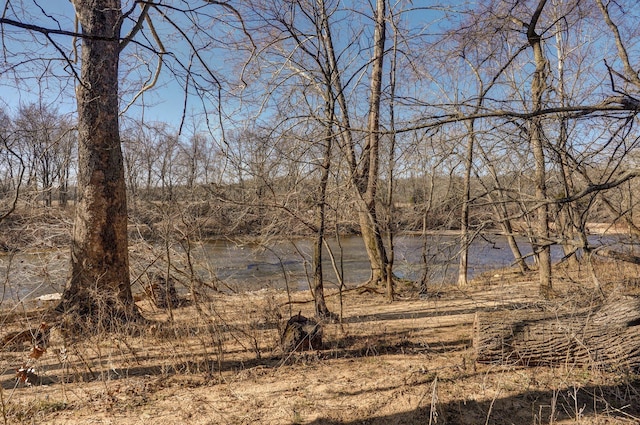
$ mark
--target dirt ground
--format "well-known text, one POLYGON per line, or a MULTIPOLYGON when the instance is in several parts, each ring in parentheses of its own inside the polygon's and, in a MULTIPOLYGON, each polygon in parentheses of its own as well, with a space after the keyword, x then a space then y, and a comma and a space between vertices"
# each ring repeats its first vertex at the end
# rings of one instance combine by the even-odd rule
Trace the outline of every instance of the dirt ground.
MULTIPOLYGON (((318 424, 640 424, 640 382, 637 376, 563 364, 557 367, 527 367, 512 365, 488 365, 475 363, 472 334, 475 313, 511 310, 543 300, 539 297, 534 275, 521 277, 509 272, 497 272, 479 279, 465 291, 452 287, 435 288, 422 300, 410 287, 401 292, 399 300, 389 304, 381 294, 350 291, 341 297, 333 293, 327 298, 331 311, 342 314, 342 322, 324 324, 323 349, 287 355, 279 349, 279 327, 292 314, 313 315, 308 293, 295 293, 290 303, 285 292, 267 291, 228 295, 217 294, 193 304, 167 312, 156 309, 147 299, 138 303, 147 318, 154 320, 140 336, 107 334, 65 341, 54 327, 47 352, 39 360, 28 359, 29 346, 0 352, 2 418, 6 424, 318 424), (28 360, 33 368, 32 385, 16 380, 15 369, 28 360)), ((591 284, 560 277, 556 282, 557 302, 570 303, 588 296, 591 284)), ((39 322, 38 313, 24 313, 2 319, 2 333, 39 322)))

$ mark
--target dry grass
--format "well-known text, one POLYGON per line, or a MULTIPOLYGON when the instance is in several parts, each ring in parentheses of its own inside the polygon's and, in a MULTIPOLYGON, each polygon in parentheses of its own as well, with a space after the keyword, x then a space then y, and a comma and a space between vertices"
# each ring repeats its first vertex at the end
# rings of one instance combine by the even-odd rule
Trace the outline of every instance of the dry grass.
MULTIPOLYGON (((232 295, 216 295, 170 312, 157 310, 146 300, 139 303, 146 317, 156 322, 137 336, 107 334, 67 342, 54 328, 46 355, 32 362, 39 379, 30 386, 16 381, 15 371, 28 357, 28 348, 1 352, 2 417, 5 423, 124 424, 257 424, 608 424, 640 423, 640 383, 635 375, 566 366, 554 368, 528 368, 510 365, 482 365, 474 363, 471 335, 475 311, 499 311, 540 301, 533 276, 519 277, 507 270, 484 275, 466 292, 446 286, 422 301, 408 291, 402 300, 389 304, 380 295, 349 293, 345 294, 343 323, 325 324, 323 350, 285 355, 279 351, 279 327, 291 312, 285 294, 274 290, 232 295)), ((579 304, 590 295, 592 270, 557 271, 556 291, 561 302, 579 304)), ((611 265, 594 270, 608 291, 631 287, 629 283, 611 272, 611 265)), ((313 314, 307 293, 296 293, 292 313, 313 314)), ((4 320, 6 331, 26 326, 26 314, 4 320)), ((330 309, 339 311, 338 296, 328 297, 330 309)), ((31 314, 29 323, 39 323, 39 314, 31 314)), ((620 271, 622 277, 631 271, 620 271)))

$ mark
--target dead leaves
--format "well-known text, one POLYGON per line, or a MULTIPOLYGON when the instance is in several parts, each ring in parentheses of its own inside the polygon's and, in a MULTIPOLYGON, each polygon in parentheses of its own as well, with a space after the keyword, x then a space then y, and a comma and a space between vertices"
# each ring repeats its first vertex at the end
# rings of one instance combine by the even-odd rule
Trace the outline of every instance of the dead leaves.
POLYGON ((17 381, 25 384, 26 385, 30 386, 38 380, 38 376, 35 371, 35 368, 26 364, 16 370, 16 377, 17 381))
POLYGON ((3 338, 3 347, 14 346, 14 348, 24 347, 24 344, 29 344, 30 347, 27 359, 20 367, 16 369, 16 382, 30 386, 37 382, 39 377, 33 364, 42 357, 47 351, 47 346, 49 341, 50 327, 46 322, 42 322, 38 328, 15 332, 8 334, 3 338))

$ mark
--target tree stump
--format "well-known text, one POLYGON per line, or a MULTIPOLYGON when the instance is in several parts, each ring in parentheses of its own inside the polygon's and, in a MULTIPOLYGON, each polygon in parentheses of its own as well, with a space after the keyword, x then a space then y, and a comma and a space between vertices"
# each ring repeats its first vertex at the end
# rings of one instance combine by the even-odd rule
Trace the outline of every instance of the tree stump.
POLYGON ((291 317, 288 321, 281 335, 281 344, 284 352, 287 353, 297 351, 304 351, 322 348, 322 328, 320 324, 314 320, 303 316, 299 312, 298 315, 291 317))
POLYGON ((473 341, 477 363, 517 364, 530 366, 545 365, 577 365, 594 367, 609 370, 639 370, 640 364, 640 297, 618 296, 607 300, 598 308, 563 314, 542 311, 525 310, 476 314, 473 332, 473 341))
POLYGON ((183 302, 177 293, 173 279, 165 279, 165 277, 159 274, 155 274, 150 277, 150 294, 155 306, 162 309, 171 308, 177 308, 184 304, 183 302))

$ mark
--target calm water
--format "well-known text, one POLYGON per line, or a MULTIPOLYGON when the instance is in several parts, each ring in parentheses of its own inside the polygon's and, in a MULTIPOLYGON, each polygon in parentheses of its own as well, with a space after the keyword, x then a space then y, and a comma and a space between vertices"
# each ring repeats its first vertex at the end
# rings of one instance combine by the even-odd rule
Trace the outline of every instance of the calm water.
MULTIPOLYGON (((306 290, 312 273, 311 266, 312 244, 310 240, 298 239, 294 241, 271 243, 267 246, 252 243, 244 244, 220 240, 208 242, 193 250, 193 255, 196 271, 205 282, 212 280, 214 275, 221 280, 218 288, 237 291, 267 288, 284 288, 288 285, 291 290, 306 290)), ((16 301, 62 291, 67 274, 68 261, 65 252, 29 254, 0 255, 0 305, 15 304, 16 301)), ((435 284, 453 282, 457 279, 457 257, 459 246, 455 236, 428 236, 426 253, 429 281, 435 284)), ((361 238, 352 236, 329 242, 346 285, 360 284, 370 277, 369 264, 361 238)), ((470 246, 470 277, 489 270, 512 265, 513 257, 503 237, 489 236, 485 238, 479 238, 470 246)), ((425 270, 422 259, 424 239, 416 236, 396 237, 395 244, 396 249, 394 273, 399 277, 414 280, 420 279, 425 270)), ((325 249, 323 268, 327 288, 336 287, 338 280, 325 249)), ((150 259, 132 250, 131 260, 132 270, 143 270, 149 265, 150 259)), ((178 267, 186 267, 179 251, 171 261, 178 267)), ((609 236, 602 240, 597 237, 591 239, 592 244, 611 243, 613 239, 609 236)), ((529 246, 522 238, 519 242, 524 256, 530 252, 529 246)), ((552 253, 555 261, 562 257, 560 247, 554 247, 552 253)))
MULTIPOLYGON (((269 245, 269 249, 255 245, 239 245, 224 241, 212 242, 206 246, 206 257, 215 262, 217 276, 237 290, 248 290, 266 287, 284 288, 288 282, 290 288, 299 290, 308 288, 312 273, 311 265, 312 243, 308 240, 297 240, 269 245)), ((447 283, 457 281, 459 245, 457 236, 433 236, 429 235, 426 241, 427 274, 431 283, 447 283)), ((351 285, 365 282, 370 276, 370 267, 367 255, 361 238, 356 236, 341 238, 339 245, 337 240, 330 241, 331 248, 345 283, 351 285)), ((470 247, 469 258, 469 274, 470 278, 489 270, 513 265, 513 256, 504 238, 496 236, 485 236, 474 241, 470 247)), ((418 281, 426 270, 422 260, 424 239, 417 236, 405 236, 394 239, 395 250, 394 272, 398 277, 418 281)), ((323 253, 323 274, 328 286, 337 285, 338 280, 326 249, 323 253)), ((523 237, 517 241, 524 255, 530 254, 531 248, 523 237)), ((562 251, 560 247, 552 247, 552 257, 556 261, 562 258, 562 251)), ((610 243, 612 239, 601 240, 594 236, 590 241, 595 244, 610 243)))

